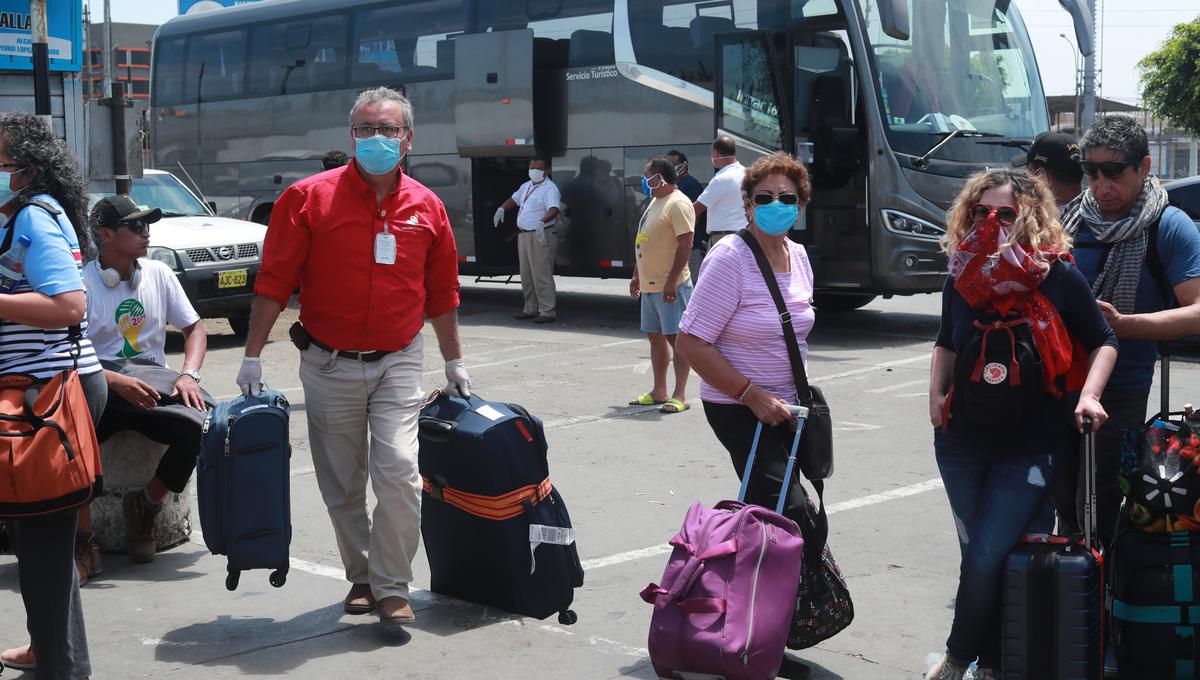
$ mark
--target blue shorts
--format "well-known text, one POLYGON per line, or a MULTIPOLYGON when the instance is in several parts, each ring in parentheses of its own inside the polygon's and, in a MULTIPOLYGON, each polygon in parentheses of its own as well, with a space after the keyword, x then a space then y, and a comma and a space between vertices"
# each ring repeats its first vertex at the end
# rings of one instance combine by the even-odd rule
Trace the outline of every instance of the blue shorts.
POLYGON ((669 303, 664 302, 662 292, 643 292, 640 297, 641 311, 641 331, 648 333, 659 333, 665 335, 674 335, 678 333, 682 316, 687 306, 693 287, 689 282, 677 287, 678 298, 674 301, 669 303))

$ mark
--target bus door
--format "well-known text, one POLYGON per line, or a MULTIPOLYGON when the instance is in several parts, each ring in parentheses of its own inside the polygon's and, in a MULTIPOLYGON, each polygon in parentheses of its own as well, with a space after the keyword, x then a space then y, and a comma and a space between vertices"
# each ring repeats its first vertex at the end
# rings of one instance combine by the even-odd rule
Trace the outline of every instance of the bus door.
POLYGON ((472 159, 472 203, 477 271, 482 276, 510 274, 518 271, 515 214, 510 214, 499 227, 492 227, 495 210, 526 180, 529 160, 536 155, 537 141, 534 126, 534 41, 532 30, 516 30, 460 35, 455 38, 455 95, 454 108, 458 155, 472 159))

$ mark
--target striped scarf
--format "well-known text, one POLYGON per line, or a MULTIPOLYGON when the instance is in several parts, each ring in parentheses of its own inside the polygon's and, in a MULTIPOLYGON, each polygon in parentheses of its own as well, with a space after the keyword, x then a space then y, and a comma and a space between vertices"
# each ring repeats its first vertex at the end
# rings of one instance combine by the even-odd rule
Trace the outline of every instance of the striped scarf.
POLYGON ((1104 266, 1092 286, 1097 299, 1112 303, 1122 314, 1130 314, 1134 312, 1137 291, 1148 246, 1148 227, 1157 221, 1168 205, 1168 196, 1155 177, 1151 175, 1144 181, 1142 191, 1127 217, 1112 221, 1105 219, 1090 188, 1066 206, 1062 219, 1063 228, 1072 236, 1076 234, 1082 221, 1097 240, 1112 246, 1104 266))

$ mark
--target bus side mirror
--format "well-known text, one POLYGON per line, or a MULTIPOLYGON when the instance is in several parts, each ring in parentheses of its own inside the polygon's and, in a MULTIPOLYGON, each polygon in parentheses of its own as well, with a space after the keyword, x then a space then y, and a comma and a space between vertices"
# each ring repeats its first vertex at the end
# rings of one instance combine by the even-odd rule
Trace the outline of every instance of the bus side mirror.
POLYGON ((910 28, 908 12, 908 3, 904 0, 880 0, 879 7, 883 29, 885 34, 898 40, 906 41, 910 39, 910 28))

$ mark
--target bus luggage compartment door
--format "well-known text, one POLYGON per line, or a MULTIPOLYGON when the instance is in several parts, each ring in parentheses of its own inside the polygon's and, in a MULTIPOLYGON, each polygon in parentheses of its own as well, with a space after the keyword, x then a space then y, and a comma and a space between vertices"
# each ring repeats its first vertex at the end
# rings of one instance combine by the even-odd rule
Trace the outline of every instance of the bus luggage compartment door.
POLYGON ((461 35, 455 38, 455 76, 456 94, 455 109, 458 153, 464 157, 529 157, 534 155, 533 68, 533 32, 528 29, 461 35))

